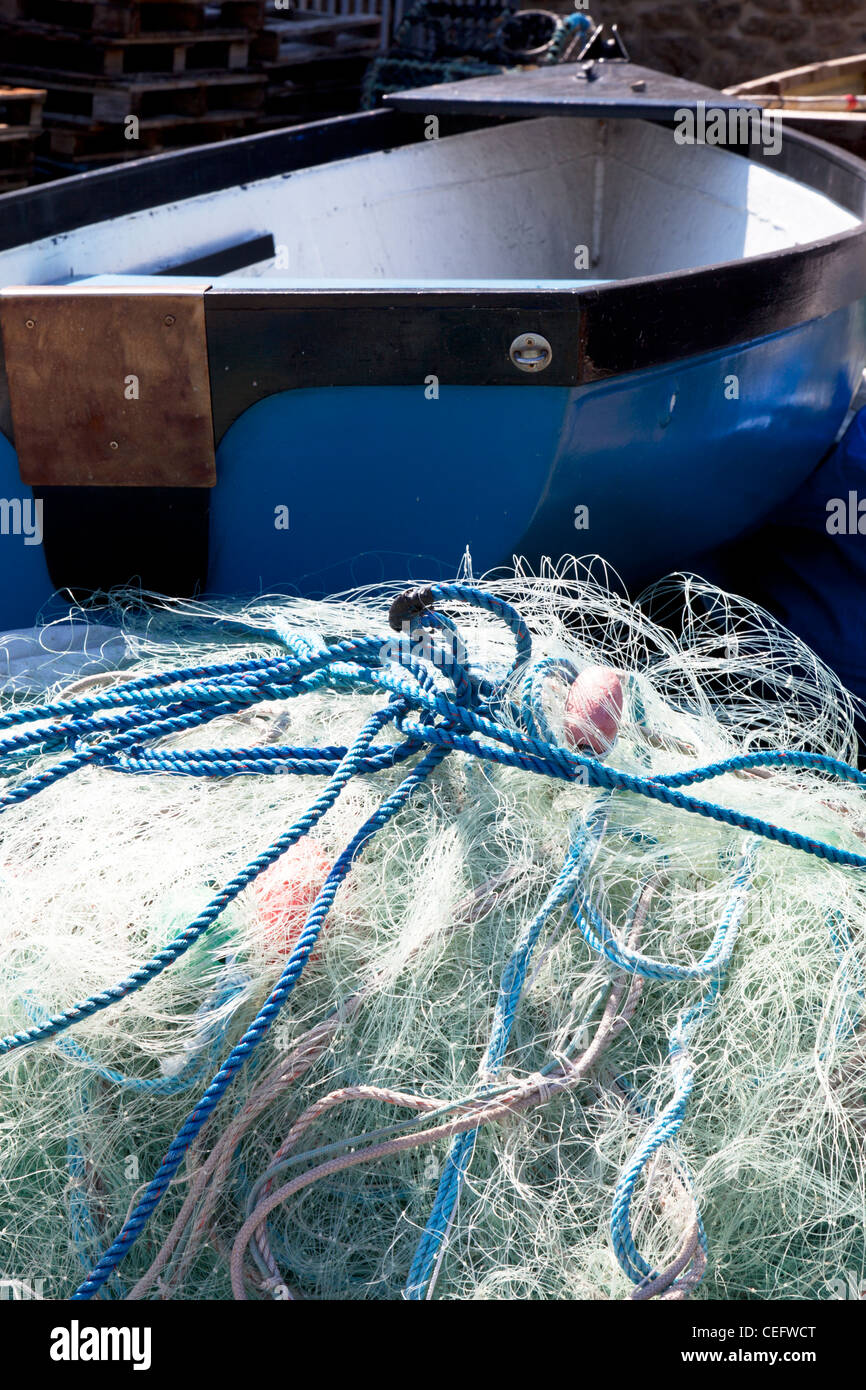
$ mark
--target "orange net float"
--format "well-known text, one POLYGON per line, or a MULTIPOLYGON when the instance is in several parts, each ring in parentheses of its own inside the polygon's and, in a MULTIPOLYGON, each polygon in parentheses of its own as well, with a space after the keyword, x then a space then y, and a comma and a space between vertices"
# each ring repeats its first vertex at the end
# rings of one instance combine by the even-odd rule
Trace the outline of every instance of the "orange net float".
POLYGON ((332 863, 317 841, 306 836, 288 850, 256 880, 253 886, 255 899, 264 928, 264 939, 268 951, 278 956, 288 955, 296 943, 308 915, 332 867, 332 863))
POLYGON ((564 727, 567 740, 575 747, 600 755, 608 753, 616 740, 623 711, 623 689, 618 675, 612 668, 604 666, 589 666, 571 684, 567 695, 564 714, 564 727))

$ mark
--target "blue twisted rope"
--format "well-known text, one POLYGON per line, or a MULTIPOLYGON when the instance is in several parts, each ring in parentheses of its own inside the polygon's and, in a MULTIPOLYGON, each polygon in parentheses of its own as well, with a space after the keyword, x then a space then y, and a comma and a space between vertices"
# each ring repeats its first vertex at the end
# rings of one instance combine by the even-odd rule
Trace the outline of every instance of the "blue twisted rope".
MULTIPOLYGON (((74 1125, 67 1136, 66 1152, 68 1177, 67 1206, 70 1231, 78 1260, 85 1270, 89 1270, 93 1262, 94 1254, 100 1247, 100 1234, 96 1218, 91 1205, 88 1162, 74 1125)), ((88 1109, 88 1082, 80 1082, 74 1091, 75 1103, 73 1113, 81 1129, 88 1109)), ((123 1296, 119 1277, 115 1271, 106 1293, 106 1297, 123 1296)))
MULTIPOLYGON (((636 1249, 630 1222, 631 1207, 636 1187, 652 1156, 664 1145, 674 1143, 684 1121, 695 1078, 688 1051, 690 1041, 700 1024, 711 1012, 721 991, 754 874, 755 850, 753 841, 746 849, 737 868, 728 900, 713 943, 718 943, 714 970, 702 995, 697 1003, 679 1014, 669 1039, 669 1054, 674 1082, 674 1093, 670 1101, 654 1119, 649 1129, 628 1161, 616 1187, 612 1206, 610 1228, 614 1252, 623 1272, 637 1284, 655 1279, 659 1274, 636 1249)), ((705 1247, 706 1236, 698 1213, 699 1242, 705 1247)))
MULTIPOLYGON (((571 663, 542 661, 533 667, 530 635, 519 613, 505 602, 468 584, 432 584, 409 622, 410 635, 423 629, 428 648, 422 658, 393 639, 358 638, 327 644, 277 630, 255 634, 283 643, 281 655, 188 667, 138 678, 71 700, 16 708, 0 715, 0 773, 14 781, 0 801, 0 813, 88 766, 128 775, 224 776, 298 773, 327 777, 326 788, 291 828, 242 868, 171 943, 115 985, 0 1041, 0 1055, 51 1038, 145 986, 193 945, 242 891, 326 815, 351 779, 419 759, 340 855, 313 906, 279 982, 182 1127, 137 1208, 75 1297, 88 1299, 106 1282, 145 1226, 194 1139, 289 997, 313 948, 338 886, 359 854, 451 751, 562 780, 587 782, 608 795, 621 790, 700 815, 843 866, 866 868, 866 857, 682 792, 678 788, 748 768, 788 766, 819 770, 866 786, 865 774, 837 760, 798 752, 765 752, 734 757, 682 773, 648 777, 625 772, 556 744, 542 711, 541 694, 545 679, 574 677, 571 663), (162 746, 164 739, 267 701, 291 699, 324 685, 340 691, 383 693, 389 702, 368 720, 352 746, 176 750, 162 746), (515 656, 505 670, 475 669, 451 643, 454 623, 429 610, 443 602, 465 602, 504 622, 514 636, 515 656), (59 753, 52 765, 22 779, 19 772, 35 754, 59 753), (521 668, 528 670, 521 703, 513 703, 506 683, 521 668), (376 736, 392 723, 404 741, 376 744, 376 736)), ((580 853, 572 846, 549 899, 520 938, 502 983, 489 1052, 491 1068, 498 1066, 509 1040, 514 1008, 537 935, 550 912, 569 899, 587 943, 620 967, 657 978, 709 980, 716 989, 735 937, 734 922, 723 923, 699 966, 684 968, 651 961, 619 943, 579 890, 580 853)), ((464 1158, 455 1148, 452 1169, 459 1183, 464 1158)))
MULTIPOLYGON (((266 1002, 213 1079, 201 1100, 185 1121, 168 1151, 157 1173, 112 1245, 72 1297, 76 1300, 90 1299, 106 1281, 141 1233, 180 1165, 187 1150, 211 1115, 230 1084, 263 1039, 294 988, 314 947, 339 886, 363 847, 402 807, 417 787, 422 784, 446 754, 437 748, 426 755, 361 828, 337 860, 324 883, 280 979, 266 1002)), ((365 727, 367 743, 372 739, 382 719, 380 715, 371 719, 365 727)))
MULTIPOLYGON (((731 894, 710 947, 696 966, 682 967, 654 960, 624 946, 581 891, 580 880, 600 836, 590 843, 582 833, 572 846, 563 869, 537 917, 522 934, 502 978, 491 1037, 481 1071, 494 1075, 502 1064, 533 949, 544 921, 554 909, 570 899, 570 908, 588 945, 619 969, 651 979, 691 980, 709 978, 710 982, 699 1004, 680 1015, 671 1038, 670 1051, 676 1079, 675 1097, 655 1121, 638 1150, 629 1161, 617 1187, 611 1226, 615 1254, 625 1273, 637 1284, 657 1274, 636 1250, 629 1222, 631 1202, 635 1186, 653 1153, 665 1143, 673 1142, 683 1122, 695 1079, 687 1058, 687 1043, 701 1020, 708 1015, 719 993, 734 946, 754 868, 754 849, 746 850, 734 878, 731 894)), ((406 1300, 420 1301, 424 1296, 452 1221, 463 1182, 470 1163, 478 1131, 474 1129, 457 1136, 451 1146, 431 1213, 413 1259, 404 1293, 406 1300)), ((589 825, 603 808, 599 802, 589 811, 589 825)), ((706 1241, 698 1212, 699 1240, 706 1241)))
POLYGON ((855 1013, 846 1001, 844 1008, 844 1017, 840 1019, 836 1029, 836 1037, 847 1036, 854 1032, 858 1026, 866 1003, 866 976, 855 954, 855 948, 848 923, 840 911, 834 910, 828 914, 828 923, 832 945, 848 988, 849 994, 853 994, 859 1002, 859 1007, 855 1013))
MULTIPOLYGON (((600 831, 592 836, 593 818, 589 817, 570 848, 562 869, 538 913, 523 929, 502 975, 489 1043, 480 1068, 481 1075, 491 1080, 498 1074, 510 1040, 517 1007, 522 994, 533 952, 543 927, 553 912, 570 898, 600 840, 600 831)), ((421 1301, 433 1274, 440 1247, 445 1239, 455 1211, 463 1181, 471 1159, 478 1131, 474 1128, 456 1136, 451 1145, 430 1216, 415 1253, 404 1290, 404 1297, 409 1301, 421 1301)), ((482 1087, 478 1094, 483 1095, 486 1089, 482 1087)))

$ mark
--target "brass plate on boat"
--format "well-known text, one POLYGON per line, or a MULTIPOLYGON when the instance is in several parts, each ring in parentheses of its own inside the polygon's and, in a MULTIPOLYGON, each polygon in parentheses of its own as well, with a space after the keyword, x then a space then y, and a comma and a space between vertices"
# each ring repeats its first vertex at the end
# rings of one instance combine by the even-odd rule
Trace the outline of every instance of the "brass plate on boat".
POLYGON ((0 292, 0 311, 15 442, 22 481, 32 486, 207 487, 215 485, 215 461, 203 294, 211 283, 187 284, 182 287, 76 285, 51 287, 13 287, 0 292))

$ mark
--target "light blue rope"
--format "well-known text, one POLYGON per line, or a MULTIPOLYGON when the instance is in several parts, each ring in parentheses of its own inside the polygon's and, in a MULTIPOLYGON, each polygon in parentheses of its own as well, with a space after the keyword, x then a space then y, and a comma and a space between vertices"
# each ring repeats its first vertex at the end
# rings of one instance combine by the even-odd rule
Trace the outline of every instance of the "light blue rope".
MULTIPOLYGON (((590 838, 593 817, 588 817, 585 828, 570 847, 564 865, 538 913, 523 929, 502 974, 489 1042, 480 1070, 482 1076, 491 1079, 497 1075, 505 1055, 512 1030, 517 1006, 522 993, 533 952, 543 927, 553 912, 573 894, 576 882, 598 844, 601 835, 590 838)), ((453 1217, 463 1180, 472 1155, 478 1131, 474 1129, 455 1136, 450 1148, 431 1213, 413 1258, 403 1296, 410 1301, 421 1301, 432 1276, 439 1251, 453 1217)))
MULTIPOLYGON (((195 1019, 199 1025, 198 1045, 192 1050, 188 1059, 174 1075, 149 1078, 130 1077, 112 1068, 104 1067, 72 1038, 59 1035, 55 1043, 59 1050, 86 1069, 91 1075, 119 1088, 140 1094, 161 1095, 174 1095, 189 1089, 208 1072, 213 1055, 224 1040, 231 1023, 234 1010, 228 1010, 227 1006, 241 999, 251 978, 229 961, 213 989, 196 1011, 195 1019)), ((28 1015, 40 1024, 47 1022, 50 1016, 35 1000, 26 995, 21 1001, 28 1015)))
MULTIPOLYGON (((67 1190, 67 1207, 71 1236, 78 1260, 85 1270, 89 1270, 100 1245, 100 1233, 89 1199, 88 1169, 85 1154, 73 1124, 67 1137, 66 1154, 69 1179, 67 1190)), ((87 1099, 87 1081, 75 1088, 75 1111, 81 1129, 88 1108, 87 1099)), ((107 1297, 122 1296, 123 1291, 116 1271, 106 1289, 107 1297)))
MULTIPOLYGON (((673 1143, 682 1126, 694 1084, 694 1073, 688 1050, 692 1036, 714 1007, 719 995, 753 879, 756 847, 751 843, 744 853, 735 873, 731 891, 714 942, 720 943, 715 959, 715 968, 698 1003, 679 1014, 669 1039, 669 1052, 675 1091, 668 1104, 655 1117, 649 1129, 628 1161, 615 1189, 610 1222, 611 1237, 616 1257, 625 1274, 637 1284, 656 1278, 657 1273, 636 1248, 630 1222, 631 1207, 636 1187, 651 1157, 662 1145, 673 1143)), ((705 1235, 698 1212, 699 1240, 705 1246, 705 1235)))
POLYGON ((845 1001, 844 1006, 844 1019, 840 1019, 836 1031, 836 1037, 849 1036, 858 1027, 866 997, 866 976, 855 953, 854 944, 847 921, 839 910, 834 910, 828 914, 831 941, 850 993, 855 994, 860 1006, 855 1015, 845 1001))

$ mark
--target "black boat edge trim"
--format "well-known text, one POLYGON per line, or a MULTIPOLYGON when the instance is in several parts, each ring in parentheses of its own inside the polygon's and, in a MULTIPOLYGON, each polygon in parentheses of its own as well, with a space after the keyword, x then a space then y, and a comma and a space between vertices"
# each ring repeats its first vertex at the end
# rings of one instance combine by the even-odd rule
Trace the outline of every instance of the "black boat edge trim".
POLYGON ((350 291, 211 288, 204 296, 212 384, 219 381, 219 400, 214 400, 214 431, 217 444, 231 423, 256 401, 278 391, 313 386, 415 384, 431 372, 455 384, 520 384, 528 389, 583 384, 745 344, 827 315, 866 296, 866 161, 800 132, 787 132, 778 154, 770 155, 759 144, 738 148, 737 155, 759 162, 824 194, 860 220, 860 225, 819 240, 736 260, 619 281, 596 288, 525 290, 512 286, 493 291, 367 289, 350 291), (535 376, 517 372, 507 355, 515 334, 532 330, 548 338, 554 348, 551 366, 535 376), (248 354, 264 333, 271 343, 266 366, 248 354), (244 354, 256 361, 255 386, 242 364, 244 354), (358 349, 365 341, 376 345, 366 360, 358 349), (338 328, 320 312, 337 309, 338 328), (291 352, 292 341, 306 343, 304 354, 291 352))
MULTIPOLYGON (((281 342, 294 314, 327 308, 352 309, 349 331, 331 343, 331 353, 312 352, 300 363, 282 350, 270 390, 232 388, 237 398, 230 408, 214 410, 217 442, 229 421, 260 396, 296 386, 417 382, 419 369, 438 356, 446 378, 472 384, 576 385, 747 342, 827 314, 866 295, 866 162, 801 132, 787 132, 779 151, 772 156, 758 143, 733 150, 737 155, 761 162, 827 196, 860 219, 860 226, 817 241, 753 257, 621 281, 593 289, 523 291, 513 286, 496 292, 370 291, 210 290, 205 297, 213 381, 228 385, 220 371, 227 310, 242 332, 246 310, 282 316, 281 342), (534 377, 516 372, 502 347, 517 308, 562 324, 563 312, 572 316, 550 368, 534 377), (474 370, 464 347, 451 363, 436 338, 454 310, 471 319, 483 309, 488 352, 474 370), (375 360, 359 362, 358 333, 376 335, 375 360), (392 348, 389 339, 399 320, 400 328, 392 348)), ((0 250, 89 224, 97 204, 102 219, 423 139, 423 117, 382 109, 169 153, 5 195, 0 201, 0 250)), ((449 119, 447 134, 510 123, 509 118, 449 119)), ((534 330, 553 340, 543 325, 521 319, 518 332, 534 330)))
MULTIPOLYGON (((70 232, 94 223, 273 177, 416 142, 423 125, 421 118, 381 109, 265 132, 154 155, 7 193, 0 198, 0 251, 70 232)), ((447 126, 454 133, 491 123, 485 120, 457 118, 447 126)))
POLYGON ((746 344, 828 315, 866 297, 866 226, 813 243, 728 264, 619 282, 585 290, 339 290, 209 289, 204 296, 215 442, 254 403, 280 391, 314 387, 419 385, 431 374, 450 385, 518 385, 528 389, 574 387, 746 344), (553 348, 551 364, 536 375, 519 372, 508 355, 513 340, 527 331, 544 336, 553 348))
MULTIPOLYGON (((384 108, 160 154, 4 194, 0 199, 0 251, 57 236, 100 221, 365 154, 385 151, 424 140, 424 116, 384 108)), ((772 156, 759 144, 728 147, 731 153, 761 162, 821 193, 866 222, 866 162, 811 135, 787 129, 779 151, 772 156)), ((514 122, 513 116, 457 116, 440 121, 440 138, 514 122)), ((573 112, 567 119, 596 119, 573 112)), ((718 269, 738 262, 724 262, 704 269, 718 269)), ((670 122, 651 122, 670 128, 670 122)))

